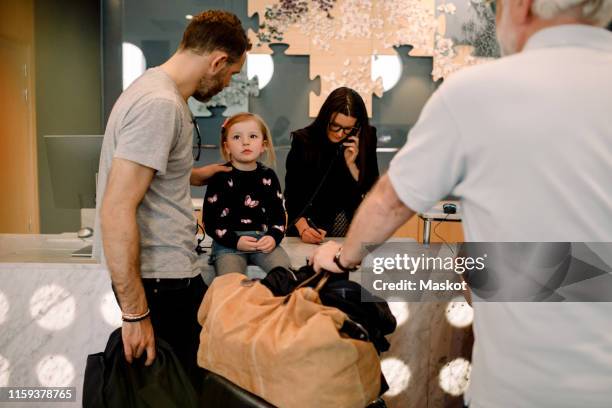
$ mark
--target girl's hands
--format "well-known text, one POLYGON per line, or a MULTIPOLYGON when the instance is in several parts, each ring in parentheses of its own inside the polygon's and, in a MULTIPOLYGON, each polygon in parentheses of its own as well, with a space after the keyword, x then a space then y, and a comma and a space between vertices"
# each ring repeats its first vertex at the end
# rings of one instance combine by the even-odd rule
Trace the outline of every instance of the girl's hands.
POLYGON ((237 245, 237 249, 240 251, 247 252, 254 252, 258 250, 258 239, 250 236, 241 236, 238 241, 237 245))
POLYGON ((272 236, 266 235, 258 240, 256 243, 256 249, 264 253, 269 253, 273 251, 274 250, 276 246, 276 242, 272 236))
POLYGON ((267 235, 259 239, 249 236, 241 236, 238 241, 237 246, 237 250, 245 252, 253 252, 260 251, 264 253, 269 253, 273 251, 276 246, 276 242, 272 236, 267 235))

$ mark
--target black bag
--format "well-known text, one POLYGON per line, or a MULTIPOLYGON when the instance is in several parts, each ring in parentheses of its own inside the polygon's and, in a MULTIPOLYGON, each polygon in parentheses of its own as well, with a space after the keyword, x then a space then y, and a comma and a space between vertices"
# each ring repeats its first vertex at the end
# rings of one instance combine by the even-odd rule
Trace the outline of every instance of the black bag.
MULTIPOLYGON (((361 326, 367 333, 367 339, 373 343, 379 353, 389 350, 389 343, 384 337, 396 330, 396 320, 385 300, 373 295, 356 282, 350 281, 346 274, 330 274, 327 284, 320 290, 319 294, 322 304, 340 309, 354 322, 361 326)), ((315 275, 313 268, 307 265, 295 270, 290 270, 280 267, 272 269, 261 282, 276 296, 285 296, 292 292, 301 283, 315 275)), ((347 326, 346 332, 354 338, 362 339, 359 328, 347 326)), ((307 286, 315 287, 321 277, 318 277, 309 282, 307 286)))
POLYGON ((82 405, 86 408, 120 407, 165 408, 175 407, 180 408, 198 407, 198 399, 195 391, 181 364, 174 354, 169 345, 162 339, 156 337, 156 357, 152 365, 148 367, 144 366, 146 356, 136 359, 130 364, 125 360, 120 327, 110 335, 104 352, 88 355, 84 380, 82 405))

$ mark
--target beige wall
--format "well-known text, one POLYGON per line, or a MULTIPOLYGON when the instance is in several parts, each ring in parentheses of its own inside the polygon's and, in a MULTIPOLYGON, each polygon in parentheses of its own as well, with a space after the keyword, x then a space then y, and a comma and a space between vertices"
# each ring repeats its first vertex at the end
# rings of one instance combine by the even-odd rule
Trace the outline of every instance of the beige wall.
POLYGON ((0 187, 0 233, 39 233, 39 201, 38 196, 34 77, 34 19, 33 0, 2 0, 0 4, 0 187))

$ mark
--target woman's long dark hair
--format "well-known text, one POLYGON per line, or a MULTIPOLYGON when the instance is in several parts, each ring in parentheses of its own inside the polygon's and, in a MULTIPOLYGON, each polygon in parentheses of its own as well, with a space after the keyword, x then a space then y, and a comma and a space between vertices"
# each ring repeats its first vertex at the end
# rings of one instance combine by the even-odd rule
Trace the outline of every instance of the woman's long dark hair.
POLYGON ((317 116, 311 124, 306 127, 308 140, 304 140, 307 151, 306 154, 307 159, 319 161, 321 157, 320 153, 323 146, 328 140, 327 133, 328 125, 335 114, 339 113, 356 118, 356 122, 355 126, 359 128, 359 150, 356 164, 359 169, 359 185, 363 184, 364 180, 367 180, 367 153, 373 150, 371 144, 376 142, 373 137, 365 104, 362 98, 355 90, 345 87, 340 87, 331 92, 323 104, 317 116))

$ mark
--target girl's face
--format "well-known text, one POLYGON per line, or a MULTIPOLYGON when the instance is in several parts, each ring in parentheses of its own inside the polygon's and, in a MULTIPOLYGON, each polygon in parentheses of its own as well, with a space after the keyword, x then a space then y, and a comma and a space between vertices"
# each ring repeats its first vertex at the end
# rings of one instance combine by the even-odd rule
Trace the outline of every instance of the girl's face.
POLYGON ((355 127, 358 120, 354 117, 345 115, 341 113, 336 113, 331 116, 331 118, 327 128, 327 136, 329 140, 333 143, 338 143, 340 142, 349 136, 356 136, 359 130, 355 127))
POLYGON ((266 142, 259 126, 257 122, 253 120, 246 120, 232 125, 228 131, 226 140, 223 147, 225 151, 230 157, 233 164, 244 165, 254 164, 266 148, 266 142))

